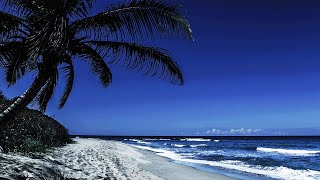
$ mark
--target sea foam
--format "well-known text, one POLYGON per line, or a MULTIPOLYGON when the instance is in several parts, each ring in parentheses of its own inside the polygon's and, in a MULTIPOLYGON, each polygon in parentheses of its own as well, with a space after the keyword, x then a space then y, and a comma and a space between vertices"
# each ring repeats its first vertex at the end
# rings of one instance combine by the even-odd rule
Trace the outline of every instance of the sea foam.
POLYGON ((313 156, 319 154, 320 154, 320 151, 314 150, 305 150, 289 149, 279 149, 271 148, 257 147, 257 151, 265 152, 270 153, 277 153, 289 155, 296 156, 313 156))
POLYGON ((182 141, 189 141, 200 142, 211 141, 211 139, 195 138, 188 138, 184 139, 179 139, 182 141))
POLYGON ((167 139, 159 138, 161 139, 152 138, 154 139, 147 138, 143 140, 150 141, 169 141, 172 139, 167 139))
POLYGON ((205 144, 198 144, 196 145, 190 145, 191 148, 203 147, 207 147, 209 145, 205 144))
POLYGON ((176 147, 181 148, 186 146, 187 145, 175 144, 168 144, 174 147, 176 147))
POLYGON ((150 142, 146 142, 141 140, 133 139, 129 139, 129 141, 131 141, 135 142, 139 144, 152 144, 150 142))

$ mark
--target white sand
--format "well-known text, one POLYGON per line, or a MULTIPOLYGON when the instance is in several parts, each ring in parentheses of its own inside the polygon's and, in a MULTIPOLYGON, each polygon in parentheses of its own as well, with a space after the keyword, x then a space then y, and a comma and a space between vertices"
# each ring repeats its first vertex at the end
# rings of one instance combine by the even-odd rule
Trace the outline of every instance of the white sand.
POLYGON ((68 167, 60 170, 68 177, 79 179, 102 179, 106 177, 120 179, 161 179, 146 171, 139 166, 141 164, 150 164, 149 161, 144 160, 144 155, 132 148, 127 145, 117 142, 100 140, 96 139, 74 139, 78 144, 72 144, 58 150, 54 152, 54 156, 60 156, 59 160, 68 167))
POLYGON ((37 179, 43 178, 52 179, 52 176, 79 179, 115 179, 124 180, 128 179, 137 180, 143 180, 147 179, 156 180, 164 179, 173 180, 201 180, 212 179, 225 180, 230 178, 217 174, 201 171, 187 166, 176 164, 165 158, 159 156, 154 153, 141 150, 119 142, 99 140, 100 139, 89 139, 75 138, 76 143, 68 145, 62 148, 58 148, 52 152, 38 159, 15 155, 5 155, 0 153, 0 179, 3 177, 14 179, 18 175, 21 177, 27 177, 37 179))

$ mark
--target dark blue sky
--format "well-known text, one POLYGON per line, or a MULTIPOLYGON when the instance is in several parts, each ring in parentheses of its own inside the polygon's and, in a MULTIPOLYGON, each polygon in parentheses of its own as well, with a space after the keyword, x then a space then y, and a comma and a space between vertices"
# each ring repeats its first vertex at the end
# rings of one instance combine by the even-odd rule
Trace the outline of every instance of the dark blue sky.
MULTIPOLYGON (((202 134, 206 133, 215 135, 236 133, 251 134, 257 133, 274 134, 320 134, 320 5, 319 1, 303 0, 258 0, 180 0, 193 27, 195 42, 181 40, 148 42, 145 44, 158 46, 168 49, 182 67, 186 80, 185 86, 181 87, 170 85, 165 81, 144 77, 137 73, 126 71, 118 65, 110 65, 114 75, 113 85, 104 90, 91 73, 84 63, 76 64, 76 71, 77 75, 74 90, 64 110, 57 110, 59 91, 50 105, 48 114, 54 116, 75 134, 134 135, 163 135, 202 134)), ((18 96, 23 93, 31 79, 26 77, 20 84, 4 92, 10 97, 18 96)), ((103 7, 104 2, 111 1, 99 1, 97 8, 103 7)), ((1 82, 3 90, 5 85, 1 82)))

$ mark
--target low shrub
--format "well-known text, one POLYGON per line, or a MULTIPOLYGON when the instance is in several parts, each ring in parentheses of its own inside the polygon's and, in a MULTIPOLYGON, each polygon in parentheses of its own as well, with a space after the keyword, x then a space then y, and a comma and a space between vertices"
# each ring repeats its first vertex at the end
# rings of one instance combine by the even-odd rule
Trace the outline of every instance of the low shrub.
MULTIPOLYGON (((42 152, 49 148, 62 146, 66 144, 71 142, 71 140, 67 129, 56 120, 48 116, 43 114, 39 111, 26 108, 23 112, 18 115, 15 119, 7 123, 0 127, 0 145, 4 150, 6 152, 42 152)), ((13 102, 8 100, 0 93, 0 111, 4 110, 7 107, 13 102)))

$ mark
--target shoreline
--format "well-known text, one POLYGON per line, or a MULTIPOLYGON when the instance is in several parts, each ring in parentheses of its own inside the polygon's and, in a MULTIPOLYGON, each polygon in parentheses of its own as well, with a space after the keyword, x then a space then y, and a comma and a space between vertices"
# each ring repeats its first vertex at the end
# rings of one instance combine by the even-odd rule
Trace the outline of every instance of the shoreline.
POLYGON ((132 147, 144 154, 147 158, 147 159, 151 161, 153 165, 152 166, 144 164, 142 167, 146 170, 159 177, 163 179, 172 180, 177 180, 181 179, 186 180, 196 180, 194 179, 201 180, 236 180, 236 178, 230 177, 222 174, 201 170, 194 167, 175 162, 172 159, 158 155, 154 152, 137 148, 138 147, 132 147))
POLYGON ((168 158, 160 156, 155 153, 140 149, 121 142, 96 139, 75 138, 73 144, 69 144, 64 147, 54 149, 53 151, 36 158, 28 157, 16 154, 0 154, 0 178, 14 179, 18 177, 21 178, 31 178, 35 180, 39 179, 51 179, 56 176, 73 179, 121 179, 142 180, 146 179, 155 180, 195 180, 232 180, 236 179, 215 173, 200 170, 193 167, 173 162, 168 158))

